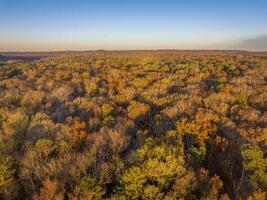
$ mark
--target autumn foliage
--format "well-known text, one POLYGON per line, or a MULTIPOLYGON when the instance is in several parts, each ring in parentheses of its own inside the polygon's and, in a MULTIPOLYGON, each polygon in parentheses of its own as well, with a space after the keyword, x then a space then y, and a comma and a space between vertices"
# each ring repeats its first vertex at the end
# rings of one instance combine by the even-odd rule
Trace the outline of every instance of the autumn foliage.
POLYGON ((119 51, 115 52, 98 51, 74 53, 53 53, 49 56, 34 61, 0 61, 0 199, 71 200, 125 199, 166 200, 179 199, 192 200, 196 199, 207 200, 261 200, 266 199, 267 183, 267 104, 267 54, 235 51, 119 51))

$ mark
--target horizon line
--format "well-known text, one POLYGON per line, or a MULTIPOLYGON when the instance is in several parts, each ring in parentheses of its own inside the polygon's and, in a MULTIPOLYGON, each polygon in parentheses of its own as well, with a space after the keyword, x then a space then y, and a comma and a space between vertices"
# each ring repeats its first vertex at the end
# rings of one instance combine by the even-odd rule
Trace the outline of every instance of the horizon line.
POLYGON ((0 50, 0 53, 52 53, 69 52, 98 52, 96 51, 114 52, 139 51, 232 51, 249 52, 266 53, 267 51, 267 50, 257 50, 239 49, 166 49, 162 48, 164 49, 97 49, 79 50, 38 50, 34 51, 22 50, 10 50, 4 51, 6 50, 0 50))

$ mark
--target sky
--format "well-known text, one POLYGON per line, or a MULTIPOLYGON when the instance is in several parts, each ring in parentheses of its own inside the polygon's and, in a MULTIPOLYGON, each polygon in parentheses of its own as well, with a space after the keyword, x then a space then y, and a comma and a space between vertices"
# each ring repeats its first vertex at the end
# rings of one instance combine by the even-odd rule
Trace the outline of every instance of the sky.
POLYGON ((239 49, 259 51, 267 51, 267 0, 162 0, 42 0, 0 0, 0 51, 50 51, 73 50, 95 50, 99 49, 112 50, 145 49, 239 49))

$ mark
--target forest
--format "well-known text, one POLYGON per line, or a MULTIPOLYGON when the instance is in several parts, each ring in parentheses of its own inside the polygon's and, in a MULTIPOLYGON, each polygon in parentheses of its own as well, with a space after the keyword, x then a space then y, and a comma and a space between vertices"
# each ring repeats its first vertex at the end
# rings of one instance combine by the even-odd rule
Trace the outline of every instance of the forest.
POLYGON ((240 51, 100 51, 86 52, 54 52, 35 55, 1 55, 0 66, 0 200, 102 200, 175 200, 266 200, 267 193, 267 53, 240 51))

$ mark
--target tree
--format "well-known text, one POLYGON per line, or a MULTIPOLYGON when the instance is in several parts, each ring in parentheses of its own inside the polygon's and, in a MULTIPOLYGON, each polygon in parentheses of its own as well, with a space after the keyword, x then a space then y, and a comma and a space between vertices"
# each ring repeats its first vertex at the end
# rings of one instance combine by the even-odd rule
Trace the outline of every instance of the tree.
POLYGON ((142 117, 141 116, 146 114, 149 110, 149 106, 143 103, 142 103, 135 101, 131 101, 129 106, 127 107, 128 115, 129 117, 133 119, 137 119, 138 117, 142 117))
POLYGON ((76 197, 81 200, 101 200, 105 192, 101 186, 99 185, 97 180, 88 175, 87 175, 83 177, 77 184, 74 191, 74 197, 76 197))
POLYGON ((36 151, 40 160, 42 160, 47 161, 49 157, 49 155, 53 153, 53 152, 56 148, 56 146, 53 141, 43 138, 45 139, 40 139, 36 141, 35 146, 36 151))
POLYGON ((69 133, 72 139, 72 142, 71 140, 73 147, 79 148, 78 149, 83 147, 86 137, 87 137, 86 126, 85 122, 75 121, 76 122, 72 125, 68 127, 69 133))
POLYGON ((28 117, 25 112, 21 109, 17 109, 15 112, 11 113, 10 114, 8 118, 3 124, 4 130, 6 134, 11 135, 18 135, 16 136, 22 135, 25 131, 28 125, 29 121, 28 122, 28 117))
POLYGON ((5 199, 13 199, 17 192, 16 190, 17 188, 15 180, 15 166, 14 168, 15 161, 13 157, 11 156, 5 155, 0 152, 1 156, 0 157, 0 200, 2 196, 4 200, 5 199))
MULTIPOLYGON (((178 150, 175 147, 162 144, 157 145, 152 139, 148 139, 144 145, 135 151, 129 159, 132 166, 123 173, 120 179, 120 186, 118 189, 121 195, 125 195, 127 198, 136 199, 160 199, 165 196, 169 192, 173 192, 172 187, 171 186, 174 180, 184 175, 186 171, 184 165, 184 161, 178 150)), ((184 184, 184 187, 187 187, 187 184, 184 184)))
POLYGON ((63 194, 60 192, 59 185, 56 180, 52 180, 48 178, 42 182, 42 186, 39 193, 37 193, 33 196, 33 200, 63 200, 64 198, 63 194))
POLYGON ((262 192, 261 190, 256 190, 258 191, 253 192, 253 194, 248 197, 248 200, 266 200, 266 192, 262 192))
POLYGON ((264 154, 257 145, 246 144, 241 147, 241 154, 243 158, 243 165, 244 169, 248 171, 252 179, 261 183, 265 185, 267 185, 267 160, 265 157, 264 159, 264 154))

